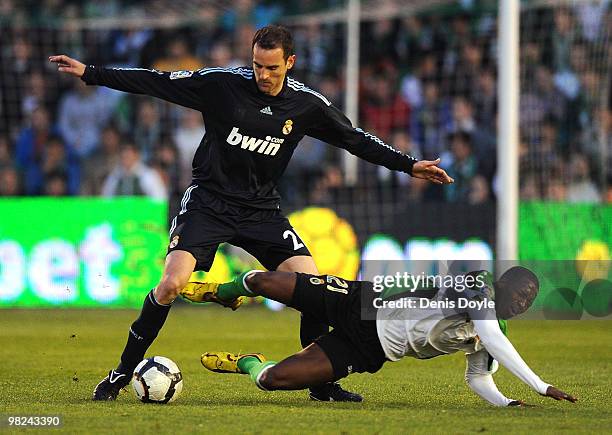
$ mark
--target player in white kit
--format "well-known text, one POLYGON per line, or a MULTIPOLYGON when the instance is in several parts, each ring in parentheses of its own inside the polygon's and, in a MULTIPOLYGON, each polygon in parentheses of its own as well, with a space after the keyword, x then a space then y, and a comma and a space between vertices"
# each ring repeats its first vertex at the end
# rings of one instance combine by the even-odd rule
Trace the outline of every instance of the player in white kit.
POLYGON ((498 282, 492 283, 484 270, 470 273, 477 283, 461 292, 451 289, 439 290, 433 297, 425 298, 419 292, 388 299, 373 291, 373 283, 366 281, 347 281, 331 275, 317 276, 297 273, 252 271, 244 273, 228 284, 190 283, 181 293, 183 297, 194 302, 215 302, 236 308, 240 297, 261 295, 317 317, 334 328, 305 349, 279 362, 267 361, 262 354, 233 354, 226 352, 207 352, 200 359, 205 367, 216 372, 249 374, 258 387, 265 390, 297 390, 337 380, 354 372, 377 372, 386 361, 396 361, 404 357, 426 359, 461 351, 466 354, 467 364, 465 379, 470 388, 479 396, 495 406, 524 406, 524 401, 507 398, 499 391, 492 377, 500 364, 538 393, 558 400, 577 401, 574 397, 541 380, 526 364, 505 335, 506 320, 527 310, 537 295, 539 284, 537 277, 524 267, 513 267, 504 273, 498 282), (368 305, 377 307, 375 320, 363 319, 362 311, 368 305))

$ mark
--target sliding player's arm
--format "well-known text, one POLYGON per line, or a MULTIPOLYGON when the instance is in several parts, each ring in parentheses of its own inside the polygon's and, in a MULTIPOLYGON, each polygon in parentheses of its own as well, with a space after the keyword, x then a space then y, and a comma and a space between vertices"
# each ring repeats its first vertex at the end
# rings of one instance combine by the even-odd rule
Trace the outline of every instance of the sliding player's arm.
POLYGON ((522 405, 522 401, 513 400, 506 397, 499 391, 493 379, 493 375, 497 369, 497 364, 485 349, 466 355, 466 364, 465 380, 469 387, 481 398, 495 406, 501 407, 522 405))
POLYGON ((443 169, 436 166, 441 160, 429 161, 420 161, 393 148, 374 135, 352 126, 350 120, 339 110, 332 105, 325 102, 316 102, 319 104, 317 118, 310 129, 306 130, 307 135, 319 139, 337 147, 345 149, 352 154, 369 162, 386 167, 390 169, 405 172, 415 177, 426 179, 438 184, 446 184, 454 182, 443 169))
POLYGON ((577 401, 574 397, 557 389, 551 385, 544 382, 532 371, 500 329, 497 320, 472 320, 476 332, 483 346, 490 355, 513 374, 541 395, 551 397, 557 400, 567 400, 573 402, 577 401))
POLYGON ((58 64, 58 70, 80 78, 88 85, 99 85, 126 92, 148 95, 187 107, 202 111, 204 102, 208 97, 209 89, 213 89, 211 77, 219 74, 208 74, 219 70, 212 71, 206 69, 195 71, 183 71, 165 72, 140 68, 106 68, 86 65, 65 55, 59 55, 48 58, 52 62, 58 64))

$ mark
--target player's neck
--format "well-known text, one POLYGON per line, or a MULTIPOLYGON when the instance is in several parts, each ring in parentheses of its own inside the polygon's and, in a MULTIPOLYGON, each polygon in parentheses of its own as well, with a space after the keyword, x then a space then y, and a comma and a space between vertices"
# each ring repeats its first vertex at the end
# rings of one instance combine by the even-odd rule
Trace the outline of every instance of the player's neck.
POLYGON ((268 95, 274 97, 278 96, 282 91, 285 85, 286 78, 286 74, 285 76, 277 88, 273 89, 268 95))
POLYGON ((284 82, 278 87, 270 92, 271 93, 265 94, 272 97, 275 97, 279 95, 283 88, 284 82))

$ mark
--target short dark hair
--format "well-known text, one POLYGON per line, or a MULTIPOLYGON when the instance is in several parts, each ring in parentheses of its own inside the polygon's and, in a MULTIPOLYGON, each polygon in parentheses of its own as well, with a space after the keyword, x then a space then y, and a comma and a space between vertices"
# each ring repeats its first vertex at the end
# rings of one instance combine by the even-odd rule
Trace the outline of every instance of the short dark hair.
POLYGON ((278 48, 282 48, 283 52, 283 56, 286 61, 290 55, 294 55, 294 44, 292 35, 288 29, 279 25, 269 25, 257 30, 253 38, 252 46, 252 50, 256 44, 260 47, 267 50, 278 48))

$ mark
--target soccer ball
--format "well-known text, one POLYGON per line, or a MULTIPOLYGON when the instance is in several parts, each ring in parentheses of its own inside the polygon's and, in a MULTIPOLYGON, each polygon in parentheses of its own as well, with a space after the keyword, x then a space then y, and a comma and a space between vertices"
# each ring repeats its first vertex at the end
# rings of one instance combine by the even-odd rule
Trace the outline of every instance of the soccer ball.
POLYGON ((168 403, 174 401, 181 393, 183 386, 183 380, 182 375, 178 367, 173 361, 168 358, 160 356, 156 356, 142 360, 135 369, 132 378, 132 386, 138 399, 146 403, 168 403))

